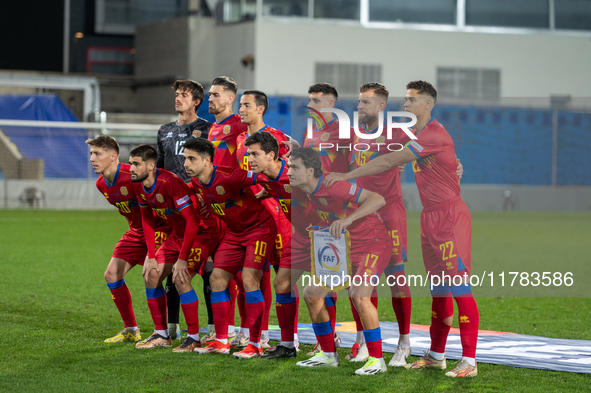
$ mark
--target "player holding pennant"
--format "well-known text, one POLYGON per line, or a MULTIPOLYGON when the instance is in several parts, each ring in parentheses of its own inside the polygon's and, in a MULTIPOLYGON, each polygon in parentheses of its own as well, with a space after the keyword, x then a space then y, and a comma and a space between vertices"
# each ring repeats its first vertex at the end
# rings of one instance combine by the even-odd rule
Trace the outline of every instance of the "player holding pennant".
MULTIPOLYGON (((339 239, 344 229, 349 230, 351 243, 350 256, 353 269, 349 293, 363 323, 365 338, 369 356, 364 366, 355 372, 359 375, 373 375, 387 370, 382 354, 382 342, 377 311, 370 297, 376 283, 370 277, 375 276, 379 277, 389 262, 392 251, 392 245, 387 231, 383 223, 374 213, 385 204, 384 198, 378 194, 368 191, 346 182, 338 182, 326 187, 323 183, 324 177, 319 153, 312 148, 297 148, 291 153, 288 173, 292 187, 297 187, 308 195, 311 205, 326 226, 330 226, 330 232, 335 239, 339 239)), ((313 324, 314 331, 322 349, 319 353, 305 361, 297 362, 298 366, 308 367, 325 366, 338 366, 340 362, 333 339, 334 335, 325 301, 328 290, 312 281, 303 291, 313 324)))

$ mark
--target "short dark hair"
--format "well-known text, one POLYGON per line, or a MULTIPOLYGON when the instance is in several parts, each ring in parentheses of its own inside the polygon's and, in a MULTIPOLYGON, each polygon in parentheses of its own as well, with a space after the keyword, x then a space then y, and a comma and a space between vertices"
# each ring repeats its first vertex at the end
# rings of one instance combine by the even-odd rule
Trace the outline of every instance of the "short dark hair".
POLYGON ((435 103, 437 99, 437 91, 434 86, 430 83, 426 81, 419 80, 417 81, 410 81, 406 86, 407 91, 411 89, 417 90, 418 94, 423 95, 428 95, 433 98, 435 103))
POLYGON ((264 131, 254 133, 245 140, 245 146, 250 146, 254 144, 260 144, 262 150, 267 154, 273 151, 274 155, 274 159, 277 160, 279 152, 279 146, 276 138, 268 132, 264 131))
POLYGON ((264 110, 263 115, 265 114, 269 106, 268 98, 266 94, 260 90, 256 90, 252 89, 253 90, 247 90, 242 94, 245 95, 253 95, 257 106, 264 106, 264 110))
POLYGON ((203 138, 193 138, 187 141, 186 141, 182 148, 194 151, 198 154, 204 159, 208 157, 213 164, 215 149, 215 147, 212 142, 207 139, 203 138))
POLYGON ((186 91, 191 93, 194 100, 199 100, 199 104, 195 108, 196 113, 203 102, 205 94, 204 93, 204 89, 202 85, 198 82, 191 80, 178 80, 173 83, 172 90, 180 90, 184 92, 186 91))
POLYGON ((384 84, 376 82, 370 82, 362 85, 359 89, 360 93, 366 92, 371 90, 375 92, 373 93, 378 96, 384 97, 387 99, 389 96, 389 92, 387 88, 386 88, 384 84))
POLYGON ((212 81, 212 86, 216 86, 217 85, 222 86, 225 91, 230 91, 234 94, 236 94, 238 89, 236 81, 233 78, 225 76, 221 76, 216 78, 212 81))
POLYGON ((158 157, 157 150, 153 146, 145 144, 141 144, 130 151, 130 157, 139 157, 145 162, 152 161, 156 161, 158 157))
POLYGON ((294 148, 290 156, 291 160, 297 159, 301 159, 305 167, 314 169, 314 177, 318 178, 323 175, 321 160, 320 155, 318 151, 311 147, 307 147, 303 148, 299 146, 298 148, 294 148))
POLYGON ((105 150, 110 150, 115 151, 119 156, 120 149, 118 144, 116 140, 111 136, 101 135, 94 139, 88 139, 84 142, 92 147, 96 147, 105 150))
POLYGON ((327 95, 336 97, 335 98, 335 102, 338 98, 338 94, 336 89, 332 84, 328 83, 316 83, 318 84, 311 85, 308 90, 308 94, 315 93, 321 93, 326 96, 327 95))

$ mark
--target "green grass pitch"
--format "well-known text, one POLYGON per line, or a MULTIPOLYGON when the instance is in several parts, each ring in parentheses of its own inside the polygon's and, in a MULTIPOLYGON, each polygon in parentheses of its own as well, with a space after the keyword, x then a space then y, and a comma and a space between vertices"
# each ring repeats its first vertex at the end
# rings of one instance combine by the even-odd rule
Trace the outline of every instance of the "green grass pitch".
MULTIPOLYGON (((123 326, 102 276, 114 246, 126 227, 124 220, 114 211, 0 211, 0 256, 2 271, 0 282, 0 391, 13 392, 75 391, 86 392, 158 392, 191 391, 242 392, 267 391, 297 392, 458 391, 488 392, 505 391, 589 391, 590 375, 479 364, 479 376, 473 379, 451 380, 437 370, 411 371, 389 368, 387 373, 370 377, 356 377, 352 374, 357 367, 344 361, 338 369, 301 369, 294 366, 296 360, 274 361, 255 360, 244 361, 222 356, 200 356, 196 354, 174 354, 167 349, 138 351, 131 343, 104 345, 103 339, 116 333, 123 326)), ((519 212, 515 213, 473 213, 473 273, 478 274, 486 271, 576 271, 575 281, 588 285, 583 269, 591 254, 591 213, 558 212, 536 213, 519 212)), ((542 297, 538 291, 534 297, 511 297, 528 295, 528 290, 514 293, 493 287, 492 297, 477 297, 481 317, 480 328, 560 338, 591 339, 591 297, 542 297)), ((135 268, 125 277, 134 299, 136 316, 145 338, 153 327, 146 303, 140 269, 135 268)), ((424 273, 420 256, 418 213, 408 213, 409 255, 408 273, 424 273)), ((417 296, 413 301, 412 324, 430 324, 430 298, 417 296)), ((395 321, 390 301, 380 301, 380 319, 395 321)), ((351 321, 348 301, 339 301, 338 320, 351 321)), ((300 310, 300 322, 310 322, 303 301, 300 310)), ((203 302, 199 315, 203 327, 206 320, 203 302)), ((197 293, 201 295, 200 279, 196 279, 197 293)), ((559 293, 549 287, 547 295, 554 296, 559 293)), ((277 324, 273 309, 270 323, 277 324)), ((341 359, 347 354, 347 349, 340 349, 341 359)), ((450 360, 448 370, 456 363, 450 360)), ((305 358, 301 352, 297 360, 305 358)))

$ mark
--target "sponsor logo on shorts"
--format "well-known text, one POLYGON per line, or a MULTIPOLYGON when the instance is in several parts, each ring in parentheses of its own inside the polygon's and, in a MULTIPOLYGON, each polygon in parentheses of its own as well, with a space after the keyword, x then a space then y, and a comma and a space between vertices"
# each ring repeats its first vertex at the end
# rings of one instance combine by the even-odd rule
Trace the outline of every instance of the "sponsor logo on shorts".
POLYGON ((357 189, 357 185, 355 184, 353 184, 350 189, 349 194, 351 195, 355 195, 356 189, 357 189))
POLYGON ((164 201, 164 199, 162 195, 160 194, 156 194, 156 200, 161 203, 165 202, 164 201))
POLYGON ((196 138, 200 137, 202 133, 201 132, 200 130, 194 130, 192 134, 192 136, 196 138))
POLYGON ((229 125, 225 125, 223 129, 223 133, 226 135, 230 134, 231 130, 231 127, 229 125))
POLYGON ((124 186, 123 185, 120 189, 121 194, 125 196, 129 195, 128 194, 128 189, 124 186))
POLYGON ((216 188, 216 192, 220 195, 224 195, 225 193, 225 188, 224 190, 223 186, 217 186, 216 188))

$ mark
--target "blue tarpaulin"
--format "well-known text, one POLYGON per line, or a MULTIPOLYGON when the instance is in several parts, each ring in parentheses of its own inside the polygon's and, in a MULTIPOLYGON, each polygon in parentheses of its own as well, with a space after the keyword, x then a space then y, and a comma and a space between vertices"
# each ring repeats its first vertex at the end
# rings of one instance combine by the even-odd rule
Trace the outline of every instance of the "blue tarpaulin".
MULTIPOLYGON (((70 129, 2 126, 2 130, 18 148, 26 159, 44 159, 44 177, 49 178, 84 178, 88 176, 88 146, 84 143, 88 136, 86 129, 70 129)), ((75 122, 79 121, 76 117, 56 95, 4 96, 0 95, 0 119, 75 122)))

